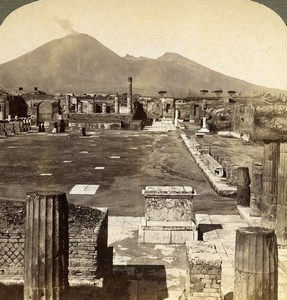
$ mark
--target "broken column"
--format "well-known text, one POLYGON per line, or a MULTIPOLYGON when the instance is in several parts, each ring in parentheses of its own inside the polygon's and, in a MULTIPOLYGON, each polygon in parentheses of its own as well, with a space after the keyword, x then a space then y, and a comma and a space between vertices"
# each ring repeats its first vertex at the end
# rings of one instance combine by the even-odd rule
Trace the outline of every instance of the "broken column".
POLYGON ((24 258, 24 300, 55 299, 63 299, 64 293, 68 286, 68 253, 69 249, 68 230, 68 205, 65 193, 55 192, 32 192, 27 194, 26 205, 25 243, 24 258))
POLYGON ((195 193, 191 186, 147 186, 143 192, 145 199, 145 216, 139 228, 139 243, 152 243, 175 244, 181 244, 186 242, 186 240, 197 240, 197 229, 195 223, 195 217, 192 200, 195 193))
POLYGON ((280 146, 280 160, 278 176, 278 194, 277 211, 276 234, 277 234, 278 244, 283 247, 287 247, 287 143, 282 143, 280 146))
POLYGON ((262 226, 267 228, 271 228, 275 229, 276 215, 276 211, 278 192, 278 170, 280 149, 280 145, 279 141, 269 140, 264 140, 263 165, 263 175, 262 179, 263 183, 262 196, 262 203, 261 216, 262 226))
POLYGON ((221 299, 221 285, 222 265, 222 261, 219 255, 216 251, 214 244, 208 242, 198 241, 186 241, 186 253, 187 267, 186 278, 185 291, 184 295, 186 300, 199 299, 221 299))
POLYGON ((127 93, 127 112, 128 114, 132 113, 132 77, 128 77, 127 93))
POLYGON ((274 231, 275 230, 261 227, 248 227, 237 229, 236 234, 235 265, 234 296, 233 300, 277 300, 278 292, 278 254, 276 236, 274 231))
POLYGON ((238 170, 237 183, 237 204, 243 206, 248 207, 250 204, 250 180, 249 171, 248 167, 238 167, 237 172, 238 170))
POLYGON ((262 195, 262 187, 263 189, 262 180, 262 174, 263 168, 262 161, 254 160, 253 159, 252 169, 251 188, 250 205, 251 211, 250 215, 256 217, 260 217, 261 215, 262 195))
POLYGON ((119 113, 119 99, 118 94, 116 94, 115 99, 115 113, 119 113))

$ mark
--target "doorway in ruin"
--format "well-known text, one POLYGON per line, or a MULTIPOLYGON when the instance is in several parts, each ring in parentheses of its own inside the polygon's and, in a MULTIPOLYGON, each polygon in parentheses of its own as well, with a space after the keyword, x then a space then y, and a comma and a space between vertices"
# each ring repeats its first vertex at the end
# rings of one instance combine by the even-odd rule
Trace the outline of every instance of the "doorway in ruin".
POLYGON ((42 101, 44 102, 39 103, 37 111, 37 122, 38 124, 42 122, 46 123, 50 122, 53 118, 53 108, 51 103, 47 101, 42 101))

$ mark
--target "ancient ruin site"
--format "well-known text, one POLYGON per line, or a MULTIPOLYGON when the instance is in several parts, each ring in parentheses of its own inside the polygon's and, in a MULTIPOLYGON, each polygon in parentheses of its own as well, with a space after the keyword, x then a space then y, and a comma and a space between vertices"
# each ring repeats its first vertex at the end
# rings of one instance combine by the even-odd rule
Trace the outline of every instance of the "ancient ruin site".
POLYGON ((0 300, 282 300, 287 300, 287 18, 286 0, 155 0, 2 0, 0 4, 0 294, 0 300))
POLYGON ((179 98, 168 96, 166 91, 159 91, 158 97, 144 97, 133 93, 133 77, 127 77, 127 92, 122 94, 47 94, 37 88, 28 93, 21 87, 14 93, 1 92, 1 108, 1 183, 0 220, 1 280, 0 299, 228 299, 285 299, 287 278, 287 257, 285 171, 286 142, 284 128, 285 98, 266 96, 248 97, 238 96, 234 90, 225 95, 220 90, 210 96, 207 90, 200 90, 198 96, 179 98))

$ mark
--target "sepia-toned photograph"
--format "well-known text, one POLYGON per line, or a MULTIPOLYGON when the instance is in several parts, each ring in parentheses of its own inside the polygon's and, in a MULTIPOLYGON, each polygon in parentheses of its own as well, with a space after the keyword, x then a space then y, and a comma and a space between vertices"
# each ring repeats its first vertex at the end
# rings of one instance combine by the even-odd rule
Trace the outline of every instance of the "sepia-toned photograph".
POLYGON ((0 0, 0 300, 287 300, 287 0, 0 0))

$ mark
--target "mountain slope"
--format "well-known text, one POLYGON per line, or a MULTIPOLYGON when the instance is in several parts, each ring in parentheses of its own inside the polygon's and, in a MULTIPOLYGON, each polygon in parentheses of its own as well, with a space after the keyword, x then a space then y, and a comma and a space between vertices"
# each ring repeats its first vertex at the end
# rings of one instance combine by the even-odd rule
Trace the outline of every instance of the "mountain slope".
POLYGON ((134 92, 148 95, 157 94, 158 90, 166 90, 171 94, 183 94, 188 90, 198 93, 200 89, 215 90, 213 89, 235 90, 244 94, 253 94, 253 92, 270 92, 271 90, 242 81, 211 70, 175 53, 167 53, 157 59, 127 57, 120 57, 93 38, 84 34, 75 34, 59 39, 50 42, 21 57, 7 63, 0 65, 0 85, 4 86, 8 91, 22 85, 26 91, 36 86, 47 92, 94 92, 98 91, 117 92, 124 92, 126 88, 126 78, 132 75, 134 83, 134 92))

